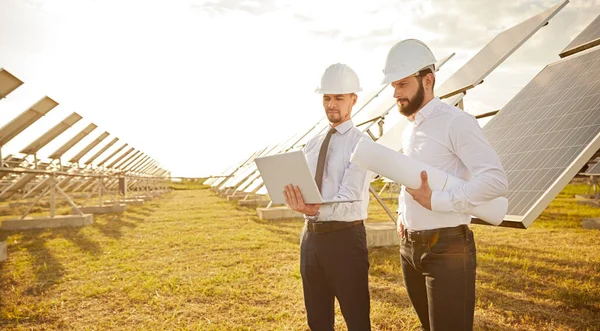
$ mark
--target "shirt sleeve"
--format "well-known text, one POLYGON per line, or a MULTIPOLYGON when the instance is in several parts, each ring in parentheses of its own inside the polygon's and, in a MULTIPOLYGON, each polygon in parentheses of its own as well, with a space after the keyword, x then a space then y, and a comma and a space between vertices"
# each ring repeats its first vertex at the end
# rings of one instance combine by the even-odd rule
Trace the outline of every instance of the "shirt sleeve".
POLYGON ((462 114, 455 117, 449 124, 448 130, 451 146, 456 154, 471 174, 471 180, 446 191, 433 191, 431 199, 432 210, 438 212, 453 212, 466 213, 469 209, 487 202, 498 197, 506 195, 508 188, 508 181, 498 156, 489 143, 477 121, 474 117, 467 114, 462 114))
MULTIPOLYGON (((363 168, 349 161, 348 163, 338 192, 332 200, 362 200, 368 198, 368 186, 375 175, 374 173, 363 168)), ((336 204, 331 204, 325 217, 329 218, 333 215, 346 215, 352 213, 354 207, 354 203, 334 203, 336 204)))

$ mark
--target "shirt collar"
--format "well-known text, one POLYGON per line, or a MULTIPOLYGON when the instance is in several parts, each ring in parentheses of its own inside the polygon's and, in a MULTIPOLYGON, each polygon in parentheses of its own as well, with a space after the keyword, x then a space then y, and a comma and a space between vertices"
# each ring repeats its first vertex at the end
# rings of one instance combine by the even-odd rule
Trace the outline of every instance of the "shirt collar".
POLYGON ((344 134, 351 129, 354 125, 351 119, 342 123, 335 127, 336 131, 341 134, 344 134))
POLYGON ((412 122, 412 123, 415 127, 422 123, 424 120, 432 114, 434 109, 441 103, 441 101, 438 97, 434 97, 433 99, 429 101, 426 105, 415 114, 415 118, 412 122))

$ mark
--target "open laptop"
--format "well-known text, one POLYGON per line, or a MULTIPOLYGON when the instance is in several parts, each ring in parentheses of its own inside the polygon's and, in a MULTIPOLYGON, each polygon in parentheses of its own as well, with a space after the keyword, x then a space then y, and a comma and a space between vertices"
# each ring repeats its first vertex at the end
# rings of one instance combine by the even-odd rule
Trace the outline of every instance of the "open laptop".
POLYGON ((256 164, 272 202, 275 204, 286 204, 283 193, 286 185, 291 184, 299 187, 306 204, 324 204, 353 202, 361 200, 324 200, 319 191, 313 176, 310 171, 305 155, 301 150, 291 152, 259 157, 254 160, 256 164))

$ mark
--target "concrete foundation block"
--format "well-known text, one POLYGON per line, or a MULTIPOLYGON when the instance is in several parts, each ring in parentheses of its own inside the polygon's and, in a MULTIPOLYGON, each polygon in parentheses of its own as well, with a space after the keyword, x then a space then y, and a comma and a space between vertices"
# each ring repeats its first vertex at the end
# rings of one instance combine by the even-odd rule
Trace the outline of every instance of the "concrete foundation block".
POLYGON ((376 247, 399 246, 400 244, 400 239, 397 234, 396 228, 396 224, 392 222, 370 223, 366 222, 365 226, 367 238, 367 247, 376 247))
MULTIPOLYGON (((127 208, 127 204, 119 204, 117 205, 92 206, 80 207, 78 208, 85 214, 105 214, 124 213, 127 208)), ((79 215, 76 209, 72 208, 72 215, 79 215)))
POLYGON ((10 202, 8 205, 8 207, 13 208, 24 207, 28 207, 33 203, 31 202, 10 202))
POLYGON ((235 195, 231 195, 227 196, 227 200, 230 201, 238 201, 244 199, 246 196, 246 194, 233 194, 235 195))
POLYGON ((269 203, 271 201, 266 200, 250 199, 246 200, 240 200, 238 201, 238 205, 244 207, 257 208, 262 208, 266 207, 269 203))
MULTIPOLYGON (((117 201, 117 203, 131 205, 143 205, 145 201, 142 199, 130 198, 128 198, 117 201)), ((111 200, 106 200, 104 203, 108 205, 111 205, 115 203, 111 200)))
POLYGON ((0 242, 0 262, 1 262, 7 259, 7 247, 6 242, 0 242))
POLYGON ((582 225, 584 229, 600 229, 600 218, 586 218, 582 220, 582 225))
POLYGON ((143 195, 139 196, 135 197, 135 198, 144 200, 145 201, 151 201, 155 198, 153 196, 149 195, 143 195))
POLYGON ((2 221, 1 230, 17 230, 32 229, 49 228, 66 227, 70 226, 75 227, 87 226, 93 223, 93 214, 85 214, 83 215, 61 215, 53 217, 37 217, 35 218, 27 217, 23 219, 10 219, 2 221))
POLYGON ((585 200, 591 199, 595 200, 597 197, 596 195, 592 194, 576 194, 575 197, 576 199, 585 200))
POLYGON ((301 218, 304 216, 300 213, 292 210, 287 207, 272 207, 270 208, 257 208, 257 214, 260 219, 265 220, 275 220, 292 219, 296 219, 301 218))

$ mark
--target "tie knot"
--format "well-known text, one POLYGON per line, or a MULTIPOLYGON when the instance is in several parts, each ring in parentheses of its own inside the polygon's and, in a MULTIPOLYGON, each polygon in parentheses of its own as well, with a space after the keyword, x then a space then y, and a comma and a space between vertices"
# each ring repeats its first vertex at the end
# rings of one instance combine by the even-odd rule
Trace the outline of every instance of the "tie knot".
POLYGON ((331 128, 328 133, 330 135, 335 134, 333 133, 337 132, 336 128, 331 128))

